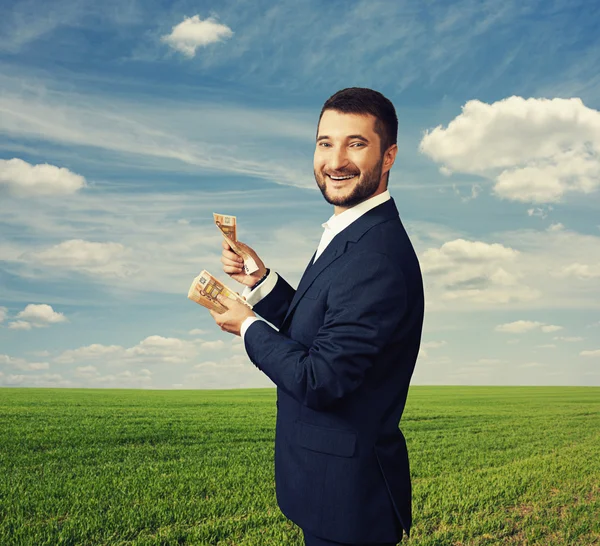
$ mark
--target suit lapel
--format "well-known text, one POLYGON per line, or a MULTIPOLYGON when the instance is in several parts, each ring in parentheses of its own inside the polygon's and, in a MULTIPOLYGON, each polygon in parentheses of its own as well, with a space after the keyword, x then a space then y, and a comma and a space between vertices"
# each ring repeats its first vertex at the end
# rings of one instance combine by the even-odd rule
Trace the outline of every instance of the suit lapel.
POLYGON ((313 265, 315 253, 304 273, 284 319, 283 324, 291 316, 299 301, 310 286, 320 273, 328 267, 346 251, 349 243, 358 241, 366 231, 375 225, 384 221, 395 218, 399 218, 397 209, 393 200, 393 198, 372 209, 363 215, 335 236, 313 265))

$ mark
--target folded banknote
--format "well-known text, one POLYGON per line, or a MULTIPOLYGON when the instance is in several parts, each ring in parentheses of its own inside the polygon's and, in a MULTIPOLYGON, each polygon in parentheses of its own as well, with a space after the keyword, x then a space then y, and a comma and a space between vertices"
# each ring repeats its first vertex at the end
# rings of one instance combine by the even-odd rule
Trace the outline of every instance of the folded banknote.
POLYGON ((235 216, 213 213, 214 221, 217 226, 220 230, 234 252, 244 260, 244 270, 247 275, 253 273, 259 269, 254 259, 237 244, 237 221, 235 216))

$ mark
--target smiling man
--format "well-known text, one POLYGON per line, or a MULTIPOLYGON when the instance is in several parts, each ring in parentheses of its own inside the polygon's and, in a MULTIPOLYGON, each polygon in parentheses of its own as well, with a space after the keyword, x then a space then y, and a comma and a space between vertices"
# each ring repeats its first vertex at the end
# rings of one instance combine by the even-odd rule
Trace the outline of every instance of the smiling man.
POLYGON ((222 260, 224 272, 245 286, 243 295, 259 315, 277 327, 277 331, 238 301, 220 299, 229 309, 221 315, 210 312, 221 329, 243 337, 249 359, 277 385, 277 414, 275 448, 276 497, 283 513, 303 530, 306 545, 396 545, 411 528, 411 487, 407 447, 399 425, 420 345, 424 304, 422 281, 418 260, 387 188, 390 170, 396 157, 398 120, 392 103, 379 92, 362 88, 345 88, 326 100, 319 119, 314 158, 314 177, 324 197, 335 212, 325 224, 321 241, 296 290, 263 263, 251 247, 244 245, 260 268, 250 276, 244 273, 241 259, 223 242, 222 260))

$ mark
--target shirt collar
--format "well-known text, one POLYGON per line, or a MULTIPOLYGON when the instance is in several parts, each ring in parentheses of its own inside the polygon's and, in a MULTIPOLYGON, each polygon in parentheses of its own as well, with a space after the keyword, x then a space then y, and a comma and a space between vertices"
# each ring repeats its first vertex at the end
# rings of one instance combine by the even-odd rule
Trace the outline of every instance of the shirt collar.
POLYGON ((335 235, 347 227, 361 216, 373 208, 387 201, 391 198, 389 191, 388 189, 382 193, 370 198, 343 212, 337 215, 332 215, 322 226, 327 230, 331 230, 335 235))

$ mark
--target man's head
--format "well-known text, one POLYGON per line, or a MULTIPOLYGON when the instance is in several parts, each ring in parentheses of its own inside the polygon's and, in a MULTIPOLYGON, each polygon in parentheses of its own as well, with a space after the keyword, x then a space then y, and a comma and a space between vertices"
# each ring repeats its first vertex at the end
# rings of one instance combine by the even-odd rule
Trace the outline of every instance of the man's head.
POLYGON ((325 199, 331 204, 335 205, 336 214, 386 190, 389 177, 389 172, 394 162, 397 151, 397 135, 398 121, 393 104, 379 92, 364 88, 348 88, 337 92, 325 102, 319 118, 316 147, 314 157, 314 169, 315 179, 325 199), (344 180, 334 179, 353 176, 344 180))

